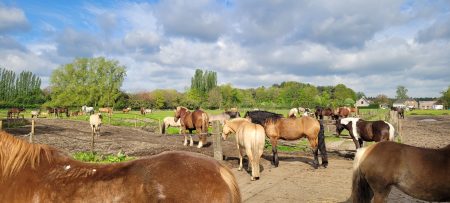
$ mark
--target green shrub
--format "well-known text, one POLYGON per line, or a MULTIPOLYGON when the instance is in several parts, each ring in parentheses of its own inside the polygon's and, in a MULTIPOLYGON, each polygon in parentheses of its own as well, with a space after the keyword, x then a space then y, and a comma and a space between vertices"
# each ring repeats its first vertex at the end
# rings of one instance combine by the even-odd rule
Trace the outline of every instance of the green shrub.
POLYGON ((114 163, 126 161, 134 159, 134 157, 130 157, 126 155, 121 151, 120 151, 115 155, 112 154, 108 155, 104 155, 98 154, 95 152, 77 152, 73 154, 73 158, 77 160, 85 162, 104 163, 114 163))

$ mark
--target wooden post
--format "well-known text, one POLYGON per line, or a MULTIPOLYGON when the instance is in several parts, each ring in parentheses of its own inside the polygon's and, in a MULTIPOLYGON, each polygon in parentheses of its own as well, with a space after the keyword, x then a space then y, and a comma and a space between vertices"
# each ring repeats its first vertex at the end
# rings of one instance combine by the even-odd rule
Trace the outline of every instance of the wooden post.
POLYGON ((0 130, 2 130, 2 120, 0 120, 0 130))
POLYGON ((162 128, 160 119, 158 119, 158 121, 159 133, 162 134, 162 128))
POLYGON ((34 138, 35 128, 35 121, 36 120, 32 119, 32 124, 31 131, 29 139, 29 142, 32 143, 34 142, 34 138))
POLYGON ((136 129, 137 125, 137 119, 135 114, 134 119, 134 126, 136 129))
POLYGON ((91 131, 92 136, 91 147, 91 152, 94 152, 94 147, 95 139, 94 141, 95 137, 94 130, 93 128, 91 131))
POLYGON ((108 122, 110 126, 111 124, 111 114, 109 114, 108 116, 108 120, 110 120, 108 122))
POLYGON ((223 155, 221 143, 221 126, 219 121, 214 121, 213 124, 213 142, 214 158, 217 160, 222 161, 223 159, 223 155))

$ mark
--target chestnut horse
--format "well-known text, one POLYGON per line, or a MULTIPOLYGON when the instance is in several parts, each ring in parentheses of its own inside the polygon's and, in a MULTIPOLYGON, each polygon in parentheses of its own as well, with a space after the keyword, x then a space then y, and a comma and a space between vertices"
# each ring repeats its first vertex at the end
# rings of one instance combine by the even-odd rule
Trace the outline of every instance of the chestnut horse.
POLYGON ((251 123, 248 119, 244 118, 236 118, 225 122, 222 132, 222 136, 225 141, 230 133, 235 133, 236 143, 239 155, 240 163, 239 168, 239 172, 243 167, 243 163, 244 149, 246 153, 248 158, 248 169, 252 168, 251 180, 258 180, 260 175, 260 159, 262 155, 264 150, 265 140, 265 133, 264 128, 260 125, 251 123))
POLYGON ((112 116, 113 110, 113 108, 109 107, 105 107, 103 108, 99 108, 99 112, 102 113, 106 113, 110 115, 108 116, 112 116))
POLYGON ((339 107, 336 111, 337 118, 346 118, 350 115, 351 111, 352 110, 348 107, 339 107))
POLYGON ((240 192, 235 177, 228 168, 212 158, 200 154, 189 152, 167 152, 141 159, 126 162, 111 164, 104 164, 84 163, 73 159, 61 151, 50 146, 38 144, 30 144, 24 140, 18 139, 4 132, 0 132, 0 202, 241 202, 240 192))
POLYGON ((7 118, 12 118, 10 119, 14 118, 14 113, 16 116, 16 118, 19 118, 20 111, 21 112, 26 110, 23 108, 12 108, 8 110, 7 114, 7 118))
POLYGON ((349 117, 349 118, 338 119, 336 122, 336 131, 339 136, 344 129, 348 130, 350 135, 354 142, 357 149, 363 146, 363 141, 369 141, 369 142, 373 141, 377 142, 384 141, 394 141, 395 135, 395 130, 393 126, 389 123, 381 120, 377 121, 366 121, 362 119, 358 118, 349 117))
POLYGON ((393 142, 381 142, 358 150, 355 156, 353 171, 352 192, 352 198, 354 203, 370 203, 373 197, 375 203, 385 202, 386 198, 390 192, 392 186, 413 197, 426 201, 450 201, 450 144, 442 149, 433 149, 421 148, 393 142))
POLYGON ((208 123, 209 121, 207 113, 206 113, 201 110, 196 110, 193 112, 191 112, 185 107, 180 106, 176 109, 174 121, 177 122, 180 118, 181 120, 181 131, 184 136, 184 144, 186 147, 187 143, 187 139, 186 130, 189 130, 190 142, 190 146, 193 146, 192 132, 194 129, 199 137, 198 149, 199 148, 201 148, 206 141, 206 139, 208 131, 208 123))

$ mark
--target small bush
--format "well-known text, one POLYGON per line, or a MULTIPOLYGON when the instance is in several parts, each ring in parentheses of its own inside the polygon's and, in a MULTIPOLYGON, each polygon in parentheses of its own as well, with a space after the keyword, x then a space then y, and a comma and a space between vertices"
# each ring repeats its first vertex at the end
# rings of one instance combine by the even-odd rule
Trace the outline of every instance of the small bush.
POLYGON ((114 163, 126 161, 134 159, 134 157, 130 157, 121 151, 120 151, 115 155, 112 154, 108 155, 102 155, 98 154, 95 152, 77 152, 73 154, 73 158, 77 160, 85 162, 104 163, 114 163))

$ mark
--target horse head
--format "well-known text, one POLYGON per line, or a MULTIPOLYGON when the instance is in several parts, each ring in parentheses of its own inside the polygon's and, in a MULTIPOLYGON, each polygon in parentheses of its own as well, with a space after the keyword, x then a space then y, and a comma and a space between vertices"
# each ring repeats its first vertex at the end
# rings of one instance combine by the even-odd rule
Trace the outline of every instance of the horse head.
POLYGON ((180 106, 178 106, 175 112, 174 121, 177 122, 178 122, 179 119, 185 116, 188 111, 187 108, 180 106))
POLYGON ((229 134, 234 133, 235 133, 232 128, 229 127, 227 119, 226 121, 225 119, 224 124, 222 131, 222 136, 223 140, 226 140, 227 139, 229 134))
POLYGON ((340 135, 341 133, 345 128, 345 126, 341 123, 341 119, 339 118, 335 120, 336 130, 337 135, 340 135))

